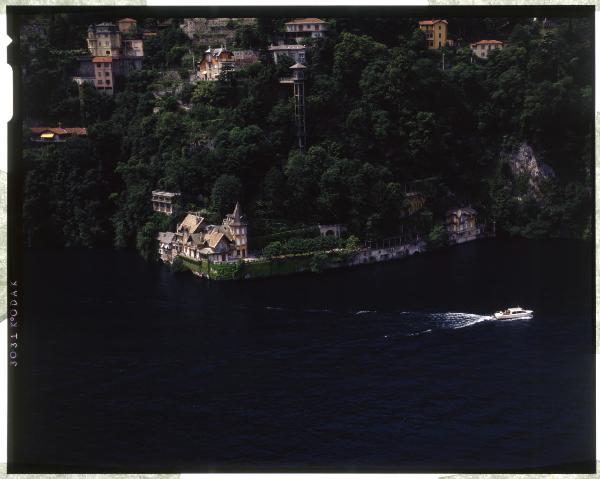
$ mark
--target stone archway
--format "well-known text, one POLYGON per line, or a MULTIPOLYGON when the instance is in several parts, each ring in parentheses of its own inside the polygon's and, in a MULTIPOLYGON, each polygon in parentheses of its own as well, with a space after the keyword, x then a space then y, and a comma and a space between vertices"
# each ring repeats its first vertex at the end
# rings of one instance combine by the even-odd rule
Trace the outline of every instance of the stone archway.
POLYGON ((321 236, 333 236, 339 239, 346 230, 346 226, 341 224, 335 224, 321 225, 319 224, 318 226, 321 236))

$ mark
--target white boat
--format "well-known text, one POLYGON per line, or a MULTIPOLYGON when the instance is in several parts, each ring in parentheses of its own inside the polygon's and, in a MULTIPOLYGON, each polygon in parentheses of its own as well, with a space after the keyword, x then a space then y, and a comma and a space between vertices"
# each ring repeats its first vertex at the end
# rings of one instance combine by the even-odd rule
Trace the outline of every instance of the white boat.
POLYGON ((533 310, 526 310, 519 307, 509 308, 505 310, 496 312, 493 316, 497 319, 501 320, 522 318, 529 317, 533 314, 533 310))

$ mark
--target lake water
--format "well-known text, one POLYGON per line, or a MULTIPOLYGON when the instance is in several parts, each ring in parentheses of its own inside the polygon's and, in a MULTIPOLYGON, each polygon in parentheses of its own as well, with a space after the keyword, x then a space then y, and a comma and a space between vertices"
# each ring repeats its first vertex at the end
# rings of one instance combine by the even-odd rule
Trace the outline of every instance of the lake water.
POLYGON ((172 274, 165 265, 146 263, 130 251, 26 251, 23 288, 21 360, 14 386, 13 471, 185 471, 367 471, 428 472, 539 471, 592 472, 594 467, 594 347, 593 244, 574 241, 485 240, 395 262, 329 272, 238 282, 212 283, 189 274, 172 274), (517 305, 535 310, 534 318, 501 322, 490 319, 496 309, 517 305))

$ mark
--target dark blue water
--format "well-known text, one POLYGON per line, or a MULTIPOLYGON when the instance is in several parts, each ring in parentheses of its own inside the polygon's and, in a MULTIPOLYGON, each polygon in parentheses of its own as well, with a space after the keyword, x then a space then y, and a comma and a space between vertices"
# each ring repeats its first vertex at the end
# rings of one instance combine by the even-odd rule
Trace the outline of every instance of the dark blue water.
POLYGON ((210 283, 188 274, 173 275, 166 266, 148 264, 130 252, 98 251, 28 251, 25 260, 23 352, 19 374, 23 393, 16 417, 15 460, 24 469, 152 471, 380 471, 527 471, 531 468, 585 472, 594 456, 594 372, 593 247, 590 243, 561 241, 483 241, 396 262, 325 273, 240 282, 210 283), (536 310, 532 319, 498 322, 488 316, 497 309, 517 305, 536 310))

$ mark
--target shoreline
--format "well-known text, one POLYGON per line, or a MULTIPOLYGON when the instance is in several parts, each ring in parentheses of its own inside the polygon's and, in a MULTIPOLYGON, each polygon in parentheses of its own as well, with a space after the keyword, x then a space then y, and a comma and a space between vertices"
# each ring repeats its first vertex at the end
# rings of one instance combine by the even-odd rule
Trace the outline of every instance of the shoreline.
POLYGON ((427 244, 424 240, 418 240, 414 242, 385 248, 363 248, 352 250, 341 249, 337 250, 312 252, 293 255, 269 258, 259 258, 251 260, 240 260, 232 262, 211 263, 205 260, 196 260, 180 254, 184 268, 202 279, 214 281, 230 281, 265 278, 303 273, 319 274, 324 271, 338 269, 359 267, 365 265, 374 264, 399 260, 423 253, 442 250, 463 244, 495 237, 490 235, 482 235, 463 241, 458 241, 438 248, 428 249, 427 244))

